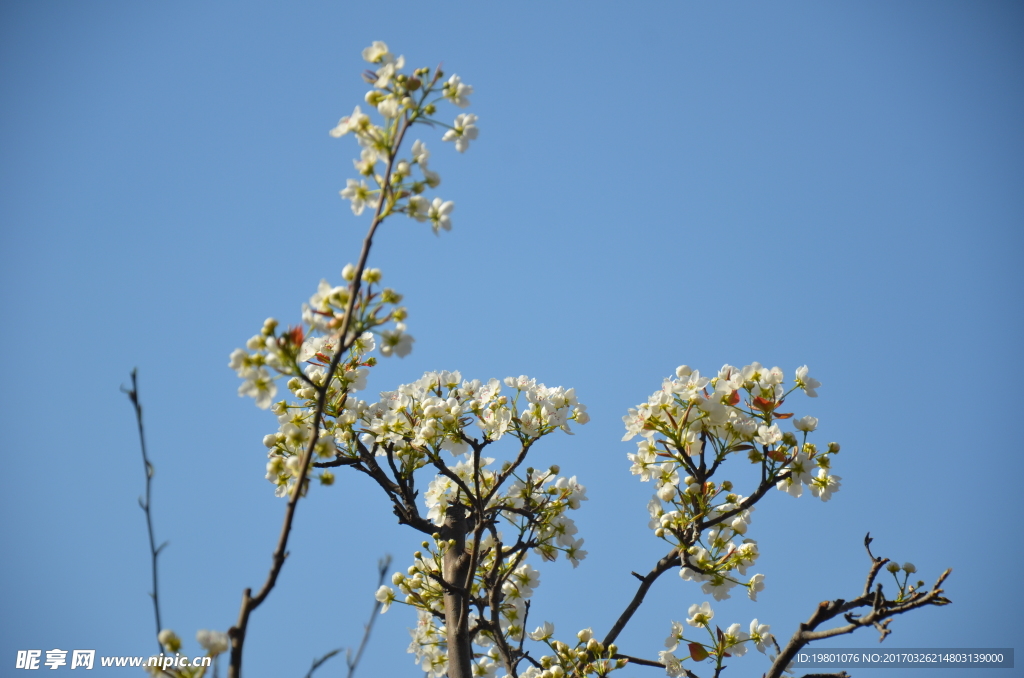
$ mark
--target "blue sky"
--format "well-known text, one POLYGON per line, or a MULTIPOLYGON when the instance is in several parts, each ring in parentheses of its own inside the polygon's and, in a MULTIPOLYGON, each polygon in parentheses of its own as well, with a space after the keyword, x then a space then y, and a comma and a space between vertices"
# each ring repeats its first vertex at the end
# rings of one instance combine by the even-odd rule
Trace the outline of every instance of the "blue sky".
MULTIPOLYGON (((469 379, 525 374, 576 389, 594 419, 574 436, 546 439, 536 464, 556 463, 588 486, 590 501, 575 516, 591 556, 578 568, 545 563, 532 614, 553 621, 562 635, 590 626, 603 635, 633 593, 631 570, 647 571, 665 550, 646 528, 650 488, 630 476, 620 418, 684 362, 707 372, 756 360, 792 372, 806 363, 824 386, 797 411, 819 417, 821 436, 844 445, 834 467, 844 487, 829 503, 772 492, 759 506, 749 535, 759 540, 768 587, 757 603, 736 599, 716 605, 716 622, 762 620, 786 638, 821 600, 855 595, 868 568, 861 542, 869 530, 877 553, 916 564, 926 582, 952 566, 946 590, 954 605, 899 617, 884 647, 1014 647, 1022 532, 1016 487, 1022 468, 1013 378, 1020 355, 1024 192, 1024 13, 1019 3, 611 3, 479 4, 7 2, 0 5, 0 346, 9 358, 0 385, 7 491, 3 493, 0 662, 12 662, 17 649, 96 649, 101 656, 154 653, 144 518, 135 501, 145 485, 130 406, 119 388, 138 366, 153 464, 157 539, 171 542, 160 561, 164 620, 192 646, 195 630, 231 626, 244 588, 263 582, 284 506, 264 479, 263 435, 277 428, 271 416, 239 397, 226 357, 272 316, 291 323, 322 277, 336 282, 367 227, 336 194, 353 173, 354 142, 326 134, 364 95, 360 50, 381 39, 414 66, 440 63, 472 85, 481 138, 461 157, 426 131, 443 198, 455 200, 454 230, 439 238, 404 217, 387 223, 370 260, 406 298, 417 347, 407 359, 385 361, 371 376, 368 397, 436 369, 459 369, 469 379)), ((372 601, 376 559, 388 551, 404 569, 419 538, 396 525, 383 498, 359 478, 339 474, 339 482, 303 501, 282 582, 251 622, 246 675, 303 675, 313 657, 356 642, 372 601)), ((651 657, 700 591, 666 575, 619 644, 624 652, 651 657)), ((361 670, 364 675, 420 675, 405 652, 413 614, 397 607, 382 618, 361 670)), ((832 646, 873 647, 878 636, 865 630, 832 646)), ((767 668, 756 656, 736 665, 751 673, 767 668)), ((342 675, 339 659, 318 675, 342 675)), ((621 675, 659 675, 637 667, 621 675)))

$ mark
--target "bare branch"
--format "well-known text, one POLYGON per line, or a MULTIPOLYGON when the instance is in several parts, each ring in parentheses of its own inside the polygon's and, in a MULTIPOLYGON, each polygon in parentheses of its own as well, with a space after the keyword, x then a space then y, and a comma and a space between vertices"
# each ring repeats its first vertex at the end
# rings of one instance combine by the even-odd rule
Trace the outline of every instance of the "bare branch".
MULTIPOLYGON (((860 628, 874 627, 881 633, 880 642, 891 632, 888 625, 892 617, 912 610, 931 605, 942 606, 952 602, 941 595, 944 591, 940 587, 951 572, 950 568, 943 572, 929 591, 925 593, 910 588, 894 601, 886 599, 879 583, 872 592, 870 588, 880 568, 889 560, 872 556, 869 546, 871 541, 870 536, 865 539, 865 546, 872 561, 864 594, 850 602, 840 599, 821 602, 806 623, 802 623, 776 658, 765 678, 779 678, 796 655, 803 647, 814 641, 851 633, 860 628), (823 624, 841 615, 848 624, 828 629, 816 630, 823 624), (871 608, 866 613, 855 613, 861 608, 871 608)), ((823 675, 843 675, 839 674, 818 674, 823 675)))
MULTIPOLYGON (((371 634, 373 626, 380 610, 382 603, 375 598, 375 602, 369 618, 364 627, 364 633, 361 641, 354 658, 347 656, 346 661, 348 669, 347 678, 352 678, 360 661, 371 634)), ((391 564, 392 558, 389 553, 378 561, 378 576, 377 589, 383 584, 391 564)))
POLYGON ((312 678, 313 673, 328 660, 338 654, 341 650, 341 648, 337 648, 314 660, 305 678, 312 678))
POLYGON ((633 615, 643 602, 648 591, 655 580, 668 570, 681 564, 678 549, 673 548, 667 555, 663 557, 645 577, 641 578, 641 583, 631 601, 602 642, 605 647, 612 644, 630 620, 633 615))
MULTIPOLYGON (((166 544, 156 547, 152 522, 151 505, 151 485, 154 472, 154 468, 148 459, 143 424, 142 408, 138 393, 137 378, 137 367, 131 371, 132 387, 128 389, 121 387, 122 392, 127 394, 133 405, 135 412, 142 456, 146 475, 146 492, 144 501, 140 498, 139 503, 146 516, 148 534, 151 556, 151 564, 153 589, 150 595, 153 601, 157 636, 162 632, 158 587, 158 569, 157 564, 158 556, 166 544)), ((159 651, 163 653, 164 649, 158 640, 159 651)))

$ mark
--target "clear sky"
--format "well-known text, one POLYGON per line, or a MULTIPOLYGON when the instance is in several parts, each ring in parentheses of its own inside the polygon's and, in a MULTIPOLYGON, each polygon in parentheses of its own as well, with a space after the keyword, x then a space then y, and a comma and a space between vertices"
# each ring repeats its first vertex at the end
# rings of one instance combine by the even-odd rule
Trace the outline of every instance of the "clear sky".
MULTIPOLYGON (((136 501, 145 486, 131 409, 119 387, 138 366, 153 463, 156 537, 170 542, 160 561, 164 621, 193 647, 197 628, 227 629, 236 618, 243 588, 262 584, 284 509, 264 477, 263 435, 277 428, 272 416, 239 397, 227 356, 272 316, 292 323, 322 277, 336 282, 369 223, 339 198, 358 148, 326 133, 363 98, 361 48, 381 39, 415 66, 440 63, 473 86, 481 137, 462 157, 425 131, 444 199, 455 200, 454 230, 439 238, 404 217, 387 223, 370 260, 406 298, 416 350, 373 371, 367 397, 436 369, 459 369, 469 379, 528 374, 550 385, 574 386, 594 419, 574 435, 546 438, 536 464, 556 463, 587 486, 590 500, 575 516, 591 556, 575 571, 564 562, 544 565, 532 615, 555 622, 561 636, 590 625, 603 636, 633 593, 631 570, 646 572, 666 549, 646 528, 651 487, 630 476, 620 418, 684 362, 707 372, 756 360, 792 372, 805 363, 822 383, 818 400, 800 399, 798 413, 819 417, 821 437, 843 443, 834 467, 844 485, 829 503, 771 492, 755 512, 750 536, 759 540, 767 588, 755 604, 740 596, 714 607, 723 624, 759 618, 785 639, 822 599, 855 596, 868 567, 861 540, 870 530, 877 553, 913 563, 928 583, 948 566, 950 606, 897 617, 884 647, 1012 647, 1019 642, 1022 465, 1015 377, 1021 358, 1024 194, 1024 7, 1009 2, 703 3, 278 3, 232 2, 2 2, 0 9, 0 347, 8 358, 0 383, 5 478, 0 526, 0 665, 8 675, 18 649, 96 649, 101 656, 155 653, 145 523, 136 501)), ((302 676, 315 655, 357 642, 373 596, 376 559, 389 552, 404 570, 420 538, 400 526, 364 478, 341 473, 337 484, 303 501, 281 584, 252 618, 246 663, 249 676, 302 676)), ((704 596, 674 575, 664 577, 619 645, 627 653, 653 658, 674 621, 704 596)), ((405 651, 414 614, 398 606, 381 618, 361 675, 421 675, 405 651)), ((877 633, 864 630, 833 647, 876 646, 877 633)), ((736 664, 751 675, 768 667, 757 653, 736 664)), ((618 675, 655 676, 659 671, 637 667, 618 675)), ((342 675, 338 658, 321 675, 342 675)))

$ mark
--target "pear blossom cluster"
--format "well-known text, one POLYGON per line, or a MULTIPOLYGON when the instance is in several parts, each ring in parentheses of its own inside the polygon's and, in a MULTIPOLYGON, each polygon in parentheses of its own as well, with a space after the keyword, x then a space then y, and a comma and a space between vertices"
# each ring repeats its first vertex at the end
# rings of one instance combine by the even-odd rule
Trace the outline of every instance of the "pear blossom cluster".
MULTIPOLYGON (((420 380, 381 394, 381 400, 371 405, 356 405, 360 415, 349 431, 362 434, 342 454, 372 453, 392 457, 402 478, 424 466, 444 467, 423 492, 427 519, 440 527, 452 504, 460 503, 476 518, 479 528, 467 536, 476 559, 470 586, 470 626, 480 630, 474 637, 478 675, 492 675, 497 665, 496 643, 519 644, 525 637, 529 601, 540 582, 540 573, 525 559, 529 551, 550 562, 564 556, 575 568, 587 555, 575 523, 567 514, 586 500, 586 488, 573 477, 560 476, 558 465, 542 470, 517 467, 536 440, 558 430, 572 434, 571 425, 589 422, 585 406, 577 400, 573 389, 549 387, 525 376, 483 381, 463 379, 458 371, 427 372, 420 380), (520 442, 519 460, 497 466, 494 459, 479 452, 505 436, 520 442), (482 436, 479 440, 468 435, 474 425, 482 436), (495 611, 493 591, 501 591, 495 611), (497 611, 497 627, 492 622, 497 611)), ((447 643, 440 615, 444 608, 444 590, 440 581, 443 557, 450 545, 435 532, 432 542, 425 541, 407 572, 394 574, 391 586, 382 586, 377 595, 385 607, 396 601, 417 608, 420 616, 410 649, 427 675, 445 675, 447 643)))
POLYGON ((758 650, 774 658, 768 650, 772 647, 777 647, 769 625, 760 623, 757 619, 753 619, 745 631, 739 622, 732 624, 724 630, 716 626, 713 629, 711 621, 716 615, 708 602, 690 605, 686 625, 695 629, 702 629, 709 635, 709 640, 687 638, 685 634, 689 632, 683 624, 677 621, 671 622, 671 631, 665 642, 666 650, 659 653, 659 659, 665 665, 667 675, 674 678, 686 676, 688 672, 683 663, 689 659, 700 663, 711 657, 720 666, 724 657, 745 655, 751 644, 758 650), (677 651, 681 643, 685 643, 685 654, 677 651))
POLYGON ((641 435, 636 452, 627 455, 632 464, 631 472, 645 482, 654 481, 657 490, 648 507, 654 534, 680 549, 680 577, 701 583, 703 592, 720 601, 730 597, 730 589, 742 584, 753 601, 764 586, 764 576, 759 573, 741 582, 759 555, 756 541, 746 537, 756 500, 733 492, 733 484, 727 480, 716 482, 711 478, 730 455, 745 453, 750 463, 761 465, 763 482, 799 498, 804 486, 825 502, 839 487, 840 476, 831 475, 831 457, 840 450, 835 442, 820 450, 807 436, 817 428, 818 420, 810 415, 795 419, 794 414, 782 411, 788 397, 799 390, 814 398, 821 383, 810 376, 806 365, 797 369, 793 386, 787 389, 782 370, 776 367, 769 369, 756 362, 740 368, 725 364, 712 379, 685 365, 678 367, 674 378, 665 379, 661 389, 622 418, 626 428, 625 441, 641 435), (791 420, 795 431, 783 431, 778 422, 791 420))
MULTIPOLYGON (((205 678, 208 666, 169 666, 164 669, 163 662, 165 657, 172 657, 179 654, 182 647, 182 640, 172 629, 162 629, 158 635, 158 640, 165 652, 165 656, 157 655, 149 659, 144 666, 144 670, 152 676, 167 678, 205 678)), ((198 631, 196 635, 197 642, 205 651, 205 656, 213 658, 228 651, 229 645, 229 639, 227 633, 204 629, 198 631)))
MULTIPOLYGON (((376 348, 372 332, 378 332, 382 343, 381 352, 384 356, 396 355, 403 357, 409 353, 414 339, 405 332, 406 308, 398 306, 403 297, 390 288, 375 289, 382 276, 380 269, 368 268, 362 274, 363 286, 353 308, 355 321, 344 339, 339 335, 351 294, 350 286, 332 286, 324 279, 301 312, 305 326, 291 327, 280 333, 277 319, 267 318, 260 332, 246 341, 246 347, 237 349, 230 354, 229 365, 244 382, 238 389, 238 395, 253 397, 258 407, 268 410, 277 394, 277 380, 281 377, 293 377, 306 384, 310 401, 315 387, 312 375, 319 373, 343 344, 352 347, 359 356, 376 348), (393 328, 380 331, 376 328, 394 321, 393 328)), ((365 372, 353 367, 348 375, 335 376, 343 382, 365 383, 365 372)), ((350 283, 355 277, 355 267, 349 263, 342 271, 342 277, 350 283)))
MULTIPOLYGON (((427 372, 416 382, 400 386, 394 391, 383 392, 379 401, 372 404, 352 404, 358 410, 358 420, 344 424, 338 451, 343 455, 356 458, 363 449, 372 450, 376 457, 391 453, 401 462, 403 476, 423 467, 443 451, 458 456, 470 453, 470 438, 467 428, 475 425, 487 445, 509 435, 526 444, 558 430, 571 434, 571 423, 586 424, 589 420, 585 405, 578 402, 574 389, 550 388, 524 376, 505 378, 504 383, 492 378, 485 383, 478 380, 464 380, 458 371, 427 372), (512 391, 511 396, 502 392, 503 385, 512 391)), ((450 491, 441 483, 428 490, 431 519, 440 524, 450 491)), ((479 482, 485 486, 496 478, 492 471, 480 475, 479 482)), ((472 475, 475 470, 463 465, 459 472, 472 475)))
POLYGON ((628 660, 616 657, 618 649, 614 643, 606 646, 595 638, 592 628, 580 629, 572 645, 554 638, 554 625, 545 621, 542 625, 527 635, 533 640, 545 643, 551 652, 540 657, 537 661, 538 666, 533 665, 518 674, 523 678, 557 678, 593 676, 604 676, 627 665, 628 660))
MULTIPOLYGON (((277 496, 285 497, 297 484, 304 451, 316 433, 315 453, 318 459, 334 458, 336 450, 331 434, 340 422, 354 423, 358 404, 349 394, 365 389, 370 366, 376 365, 376 359, 366 355, 379 347, 381 355, 405 357, 411 349, 413 338, 405 332, 406 309, 400 306, 403 297, 392 289, 378 287, 382 277, 380 269, 368 268, 361 273, 362 286, 354 303, 352 328, 343 339, 339 333, 351 295, 351 286, 333 286, 323 279, 302 310, 303 324, 280 332, 277 319, 268 319, 259 333, 247 342, 245 349, 237 349, 231 354, 229 364, 243 381, 238 395, 254 397, 258 408, 271 409, 278 419, 278 432, 265 436, 264 443, 269 452, 265 478, 275 485, 277 496), (286 387, 295 399, 275 401, 279 379, 286 379, 286 387), (316 428, 314 423, 320 393, 324 391, 324 414, 316 428), (337 358, 336 370, 330 367, 337 358)), ((355 267, 349 263, 342 271, 342 278, 351 284, 355 277, 355 267)), ((331 484, 335 478, 329 470, 318 476, 322 484, 331 484)))
POLYGON ((395 57, 384 42, 376 41, 362 52, 364 60, 378 67, 373 71, 367 71, 364 77, 373 87, 365 94, 365 100, 383 119, 378 126, 358 105, 329 132, 335 138, 353 134, 361 148, 360 158, 353 161, 360 178, 347 180, 345 188, 340 191, 342 198, 350 201, 353 213, 359 215, 369 207, 381 220, 394 213, 402 213, 419 222, 429 222, 434 232, 451 229, 451 215, 455 203, 435 197, 431 200, 422 194, 441 185, 441 177, 427 165, 431 155, 425 143, 418 139, 412 144, 410 157, 398 157, 399 148, 409 127, 417 123, 446 128, 441 141, 452 142, 461 154, 478 135, 477 115, 459 113, 451 125, 435 119, 438 104, 448 102, 459 108, 467 108, 473 89, 456 74, 445 79, 441 69, 419 68, 409 74, 403 73, 404 56, 395 57))

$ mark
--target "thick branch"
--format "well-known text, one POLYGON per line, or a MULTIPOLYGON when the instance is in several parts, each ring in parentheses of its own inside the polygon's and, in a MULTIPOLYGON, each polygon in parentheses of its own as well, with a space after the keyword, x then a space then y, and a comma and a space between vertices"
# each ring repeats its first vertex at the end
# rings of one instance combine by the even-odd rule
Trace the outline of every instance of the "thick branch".
POLYGON ((469 589, 472 573, 469 569, 470 557, 466 550, 466 508, 460 504, 452 504, 446 509, 445 522, 441 529, 441 537, 447 541, 442 563, 444 580, 450 584, 444 588, 445 621, 448 650, 448 678, 472 678, 472 645, 468 627, 469 611, 469 589))

